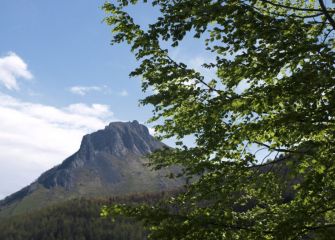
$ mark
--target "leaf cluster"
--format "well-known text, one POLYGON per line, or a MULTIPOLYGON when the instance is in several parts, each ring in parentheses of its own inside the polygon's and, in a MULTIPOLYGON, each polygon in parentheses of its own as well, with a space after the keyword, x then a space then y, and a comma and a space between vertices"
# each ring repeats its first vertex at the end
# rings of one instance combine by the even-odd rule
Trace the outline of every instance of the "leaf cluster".
POLYGON ((141 77, 143 91, 156 90, 140 102, 154 106, 152 121, 162 120, 163 124, 157 124, 156 129, 163 138, 178 137, 179 148, 167 150, 151 155, 152 166, 159 168, 177 164, 184 166, 184 176, 191 179, 186 192, 178 197, 156 207, 121 208, 121 212, 144 219, 151 230, 151 239, 212 239, 299 239, 309 236, 321 238, 334 230, 335 185, 334 142, 335 93, 334 76, 334 37, 332 33, 335 28, 332 18, 334 10, 322 1, 248 0, 158 0, 150 1, 151 6, 159 9, 161 16, 144 31, 126 11, 127 4, 138 4, 138 1, 120 1, 105 4, 103 8, 108 15, 105 21, 113 30, 112 44, 128 43, 140 65, 130 75, 134 77, 141 77), (208 79, 195 69, 190 68, 184 63, 176 61, 169 56, 169 48, 162 48, 164 42, 169 43, 171 48, 176 47, 190 34, 198 41, 203 41, 205 48, 215 56, 214 60, 202 66, 216 72, 216 79, 208 79), (191 147, 184 145, 182 139, 190 135, 195 137, 195 145, 191 147), (260 151, 265 152, 261 160, 256 154, 260 151))

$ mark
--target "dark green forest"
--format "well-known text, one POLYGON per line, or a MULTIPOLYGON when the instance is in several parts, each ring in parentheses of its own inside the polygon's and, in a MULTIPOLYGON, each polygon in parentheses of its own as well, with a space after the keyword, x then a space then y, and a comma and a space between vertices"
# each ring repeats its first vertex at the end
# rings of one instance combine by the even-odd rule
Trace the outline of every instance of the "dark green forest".
POLYGON ((79 200, 74 200, 27 215, 14 217, 0 223, 0 240, 61 240, 66 239, 85 240, 83 239, 108 240, 145 239, 145 232, 140 223, 134 221, 129 219, 119 218, 114 221, 100 217, 100 209, 103 203, 99 201, 81 199, 79 200))
POLYGON ((122 198, 98 199, 75 199, 37 211, 24 215, 20 215, 0 220, 0 240, 69 240, 128 240, 146 239, 146 232, 141 223, 133 219, 122 217, 118 217, 114 219, 101 217, 101 209, 105 204, 122 203, 133 204, 144 203, 151 204, 158 201, 163 198, 166 194, 160 193, 158 194, 150 194, 134 195, 122 198))

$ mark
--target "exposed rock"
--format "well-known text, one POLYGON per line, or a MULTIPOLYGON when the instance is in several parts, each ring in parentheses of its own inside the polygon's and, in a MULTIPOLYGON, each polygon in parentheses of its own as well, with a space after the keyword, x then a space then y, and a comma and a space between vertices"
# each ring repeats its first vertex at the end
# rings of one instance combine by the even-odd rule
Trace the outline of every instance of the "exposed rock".
POLYGON ((111 123, 102 130, 84 136, 81 143, 80 149, 61 164, 51 169, 44 173, 33 183, 27 187, 0 202, 0 216, 2 207, 3 210, 9 206, 19 205, 27 201, 32 202, 37 205, 31 208, 48 205, 49 203, 74 197, 89 196, 125 195, 138 192, 154 192, 176 188, 182 185, 180 181, 172 180, 165 177, 166 171, 153 172, 145 166, 146 160, 145 156, 156 150, 166 146, 149 134, 148 128, 140 124, 136 120, 132 122, 115 122, 111 123))

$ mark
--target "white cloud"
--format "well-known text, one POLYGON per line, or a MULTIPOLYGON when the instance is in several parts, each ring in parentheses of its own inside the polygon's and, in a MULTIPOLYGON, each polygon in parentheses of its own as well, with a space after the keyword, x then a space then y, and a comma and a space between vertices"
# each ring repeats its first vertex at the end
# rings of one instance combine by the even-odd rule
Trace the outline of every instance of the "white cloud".
POLYGON ((61 108, 45 105, 26 102, 17 99, 0 93, 0 181, 0 199, 11 193, 16 191, 33 181, 44 171, 59 163, 74 152, 79 148, 82 136, 88 133, 102 128, 111 121, 115 121, 113 114, 107 105, 97 104, 87 105, 82 103, 74 104, 61 108))
POLYGON ((114 95, 112 94, 118 95, 124 97, 129 95, 128 91, 127 90, 117 91, 112 91, 109 86, 104 85, 102 86, 73 86, 68 89, 71 93, 82 96, 84 96, 91 92, 100 92, 107 95, 114 95))
POLYGON ((19 90, 19 87, 17 79, 19 78, 26 79, 32 79, 33 77, 32 73, 28 70, 28 66, 27 65, 19 56, 12 52, 11 52, 6 55, 7 56, 1 57, 0 58, 0 83, 4 85, 7 89, 12 90, 19 90))
POLYGON ((156 132, 154 128, 150 127, 148 128, 150 135, 155 136, 156 132))
POLYGON ((108 105, 97 104, 93 104, 90 106, 87 105, 82 103, 78 103, 76 104, 72 104, 70 105, 65 109, 71 112, 76 114, 83 115, 101 117, 109 117, 113 115, 112 112, 111 113, 108 105))
POLYGON ((69 91, 74 94, 81 95, 79 96, 84 96, 90 92, 95 91, 102 91, 103 89, 103 87, 97 86, 73 86, 69 88, 69 91))
POLYGON ((114 95, 112 94, 118 95, 122 97, 125 97, 129 95, 128 91, 124 89, 121 91, 115 91, 111 90, 111 88, 105 85, 103 86, 73 86, 69 88, 69 91, 74 94, 82 96, 86 96, 88 94, 92 92, 100 92, 103 94, 110 95, 114 95))
POLYGON ((129 94, 126 90, 122 90, 119 94, 119 95, 124 97, 129 95, 129 94))

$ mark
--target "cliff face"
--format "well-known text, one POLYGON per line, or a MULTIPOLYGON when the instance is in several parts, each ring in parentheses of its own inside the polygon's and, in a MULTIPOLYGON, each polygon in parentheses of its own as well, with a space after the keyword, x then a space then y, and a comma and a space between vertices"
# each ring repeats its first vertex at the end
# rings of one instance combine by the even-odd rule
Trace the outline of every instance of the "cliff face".
POLYGON ((173 189, 180 187, 182 182, 166 178, 168 171, 160 171, 152 172, 145 164, 147 163, 146 156, 156 150, 166 146, 151 136, 147 128, 136 121, 131 122, 114 122, 105 127, 105 129, 84 136, 79 150, 60 164, 44 173, 33 183, 23 189, 0 202, 0 214, 6 215, 23 212, 53 203, 76 197, 97 197, 123 195, 146 192, 155 192, 173 189))
POLYGON ((145 161, 144 157, 156 150, 164 147, 164 144, 156 140, 150 135, 148 130, 144 125, 140 125, 137 121, 127 123, 119 122, 111 123, 103 129, 91 134, 84 136, 80 147, 79 151, 67 159, 60 165, 45 173, 36 181, 48 189, 57 186, 63 187, 70 190, 76 187, 79 183, 84 184, 85 180, 83 175, 91 176, 90 181, 94 180, 98 180, 106 187, 111 184, 126 182, 128 177, 126 173, 136 172, 140 175, 148 170, 143 165, 145 161))
POLYGON ((95 132, 95 133, 84 136, 80 149, 78 153, 83 159, 90 159, 94 160, 94 152, 101 151, 108 152, 113 155, 119 157, 123 157, 130 153, 140 155, 146 155, 164 146, 164 144, 156 140, 150 135, 148 130, 145 126, 140 124, 136 121, 127 123, 119 122, 111 123, 102 130, 95 132))

